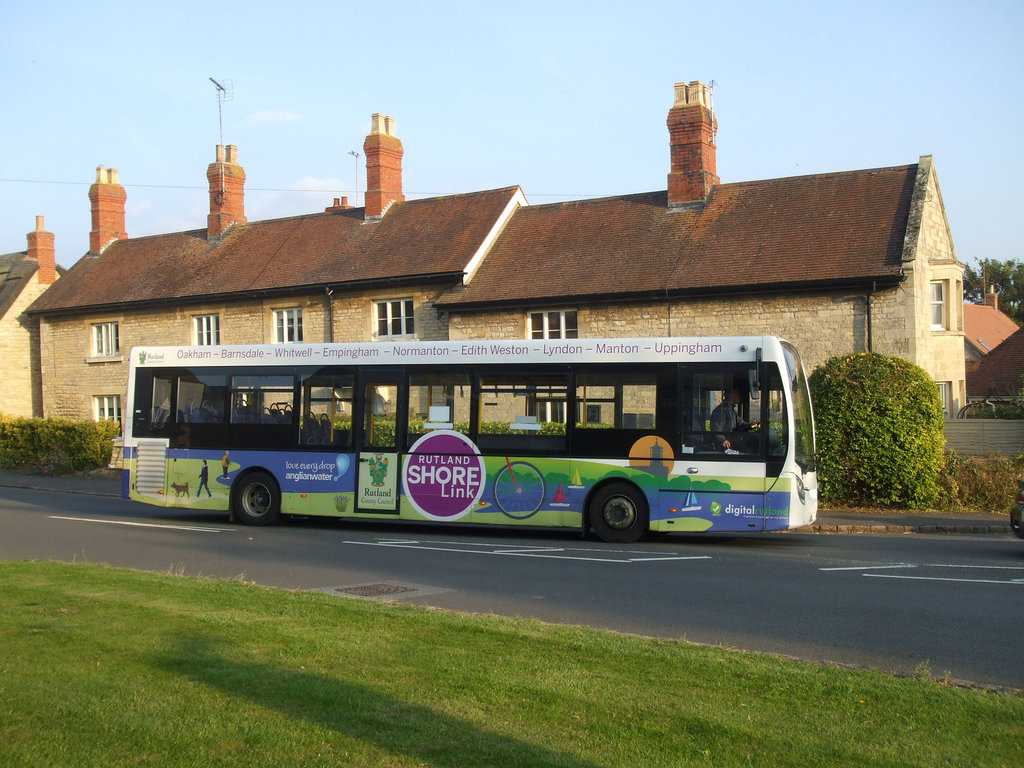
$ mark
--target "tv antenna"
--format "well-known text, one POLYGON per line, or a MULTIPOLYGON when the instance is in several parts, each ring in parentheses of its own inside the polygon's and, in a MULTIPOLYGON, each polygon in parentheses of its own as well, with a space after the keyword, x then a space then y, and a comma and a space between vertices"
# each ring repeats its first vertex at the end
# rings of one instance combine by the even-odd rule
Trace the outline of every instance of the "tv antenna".
POLYGON ((715 146, 717 130, 714 115, 713 98, 713 93, 716 83, 714 79, 709 81, 709 109, 711 116, 712 133, 711 144, 715 146))
POLYGON ((348 152, 349 155, 354 157, 355 163, 355 193, 353 197, 353 205, 357 204, 357 199, 359 188, 359 161, 360 153, 354 150, 348 152))
POLYGON ((233 83, 229 80, 224 80, 222 83, 211 77, 209 79, 215 86, 217 93, 219 130, 220 144, 223 145, 222 105, 225 101, 229 101, 233 99, 233 83))
POLYGON ((217 95, 218 107, 219 137, 218 160, 220 167, 220 189, 214 197, 215 201, 218 205, 223 205, 225 197, 224 164, 223 148, 224 144, 223 137, 222 106, 225 101, 230 101, 233 97, 233 83, 229 80, 224 80, 223 83, 216 80, 210 76, 209 80, 215 85, 217 95))

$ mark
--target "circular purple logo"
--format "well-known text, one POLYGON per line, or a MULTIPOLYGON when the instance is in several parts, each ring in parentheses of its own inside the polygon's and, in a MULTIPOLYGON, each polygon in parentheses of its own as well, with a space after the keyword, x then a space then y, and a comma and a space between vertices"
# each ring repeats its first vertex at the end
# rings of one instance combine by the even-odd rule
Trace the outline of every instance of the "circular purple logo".
POLYGON ((416 510, 428 518, 435 520, 453 520, 461 518, 473 509, 483 494, 486 476, 484 463, 475 444, 459 432, 447 430, 438 430, 423 436, 412 446, 404 464, 403 485, 405 496, 416 510))

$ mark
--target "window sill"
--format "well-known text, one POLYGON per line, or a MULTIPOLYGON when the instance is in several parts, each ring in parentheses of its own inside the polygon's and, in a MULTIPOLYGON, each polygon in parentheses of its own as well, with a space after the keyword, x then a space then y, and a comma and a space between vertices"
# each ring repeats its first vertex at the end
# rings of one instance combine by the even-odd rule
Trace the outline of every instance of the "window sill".
POLYGON ((84 361, 87 365, 109 363, 123 363, 125 358, 121 355, 115 355, 113 356, 98 356, 86 358, 84 361))

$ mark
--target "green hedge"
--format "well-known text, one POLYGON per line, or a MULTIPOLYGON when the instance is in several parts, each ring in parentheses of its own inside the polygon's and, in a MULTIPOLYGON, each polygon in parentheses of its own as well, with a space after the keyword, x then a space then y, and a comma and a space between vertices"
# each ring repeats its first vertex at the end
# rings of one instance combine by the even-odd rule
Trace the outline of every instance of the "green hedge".
POLYGON ((951 511, 982 511, 1008 514, 1016 503, 1018 478, 1024 477, 1024 455, 1013 456, 1007 455, 1002 456, 970 457, 951 452, 945 456, 944 466, 939 478, 939 507, 951 511))
POLYGON ((120 434, 119 422, 109 420, 100 422, 57 418, 42 419, 0 416, 0 468, 40 472, 44 474, 60 474, 73 471, 84 471, 107 466, 111 458, 112 440, 120 434))
POLYGON ((933 380, 922 368, 901 358, 872 353, 860 353, 832 359, 812 374, 810 381, 815 413, 823 500, 848 504, 920 507, 934 506, 939 497, 938 479, 943 468, 944 418, 938 390, 933 380))

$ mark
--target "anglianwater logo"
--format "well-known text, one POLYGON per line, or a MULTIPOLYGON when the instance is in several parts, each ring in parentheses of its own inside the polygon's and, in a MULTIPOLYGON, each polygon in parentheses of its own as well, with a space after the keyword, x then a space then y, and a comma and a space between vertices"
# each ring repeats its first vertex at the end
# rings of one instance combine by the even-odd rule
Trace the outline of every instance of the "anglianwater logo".
POLYGON ((456 520, 469 513, 479 501, 483 494, 486 477, 484 462, 475 444, 459 432, 440 430, 429 433, 421 438, 412 446, 404 464, 403 475, 403 486, 406 497, 415 509, 428 518, 435 520, 456 520))

